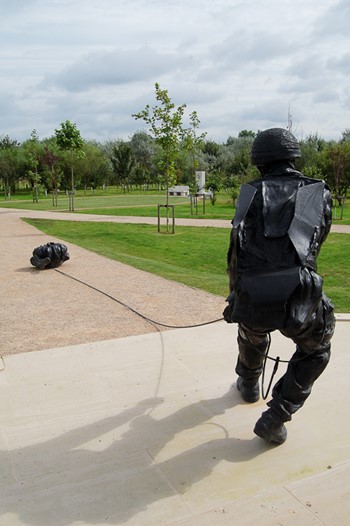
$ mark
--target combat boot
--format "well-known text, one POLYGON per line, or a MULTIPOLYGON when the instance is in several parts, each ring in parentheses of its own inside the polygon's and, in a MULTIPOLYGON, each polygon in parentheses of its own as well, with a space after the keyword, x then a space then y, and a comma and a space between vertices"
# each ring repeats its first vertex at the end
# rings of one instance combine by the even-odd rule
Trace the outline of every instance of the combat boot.
POLYGON ((270 409, 265 411, 260 418, 256 423, 254 429, 254 433, 268 442, 278 444, 282 444, 286 441, 287 437, 287 430, 283 422, 279 416, 270 409))
POLYGON ((247 384, 248 383, 243 380, 243 378, 239 376, 237 380, 237 388, 239 391, 242 399, 246 402, 250 403, 254 403, 258 401, 260 397, 259 381, 251 385, 247 384))

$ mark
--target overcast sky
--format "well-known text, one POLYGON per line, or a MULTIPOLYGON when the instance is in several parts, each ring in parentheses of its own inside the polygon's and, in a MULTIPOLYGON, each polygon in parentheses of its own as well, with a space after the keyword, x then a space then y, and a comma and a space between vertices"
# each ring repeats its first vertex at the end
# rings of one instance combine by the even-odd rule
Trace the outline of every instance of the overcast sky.
POLYGON ((222 142, 244 129, 254 130, 287 126, 289 107, 295 133, 299 139, 316 132, 325 139, 340 139, 342 131, 350 126, 350 0, 0 0, 0 136, 7 135, 20 141, 27 139, 34 127, 41 138, 49 137, 67 119, 76 124, 84 139, 104 140, 130 137, 134 131, 145 127, 142 121, 135 121, 130 114, 140 111, 146 104, 155 105, 154 84, 158 81, 162 89, 167 89, 176 106, 186 102, 188 112, 196 110, 207 138, 222 142))

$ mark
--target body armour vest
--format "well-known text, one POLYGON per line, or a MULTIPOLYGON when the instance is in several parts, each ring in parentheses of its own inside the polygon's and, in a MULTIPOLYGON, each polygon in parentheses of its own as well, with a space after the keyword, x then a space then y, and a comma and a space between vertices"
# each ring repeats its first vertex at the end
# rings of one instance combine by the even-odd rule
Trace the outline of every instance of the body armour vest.
POLYGON ((233 223, 229 256, 229 270, 232 274, 233 289, 229 300, 232 304, 232 321, 242 322, 257 327, 275 329, 289 326, 302 325, 322 295, 322 280, 316 273, 316 259, 330 226, 330 219, 331 199, 330 194, 323 181, 306 178, 298 172, 294 171, 286 175, 268 177, 242 186, 233 223))

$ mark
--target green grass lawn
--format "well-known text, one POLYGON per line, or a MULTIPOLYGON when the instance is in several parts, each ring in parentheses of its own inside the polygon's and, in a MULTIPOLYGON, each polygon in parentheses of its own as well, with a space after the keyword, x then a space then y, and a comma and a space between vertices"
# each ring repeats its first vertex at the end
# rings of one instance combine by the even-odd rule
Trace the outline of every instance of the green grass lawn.
MULTIPOLYGON (((113 211, 122 215, 124 209, 132 210, 132 215, 137 215, 140 208, 147 207, 152 211, 152 215, 157 215, 157 205, 165 202, 164 194, 159 193, 143 194, 111 194, 105 195, 85 194, 81 191, 78 191, 74 200, 74 205, 76 213, 98 213, 102 214, 106 213, 105 209, 109 210, 108 214, 115 215, 113 211)), ((58 207, 52 205, 52 196, 40 197, 38 203, 34 203, 31 196, 26 196, 27 198, 13 196, 10 200, 0 200, 0 207, 7 208, 15 208, 33 210, 58 211, 69 211, 69 201, 68 197, 63 193, 58 196, 58 207)), ((170 197, 170 204, 188 204, 188 198, 176 198, 170 197)))
MULTIPOLYGON (((165 192, 153 193, 110 194, 106 195, 85 194, 81 191, 78 191, 75 197, 74 202, 75 213, 88 214, 137 216, 148 217, 157 217, 158 209, 158 204, 165 204, 165 192)), ((181 218, 233 219, 234 211, 232 201, 227 195, 221 194, 214 207, 207 198, 204 205, 202 201, 198 200, 198 205, 191 210, 190 201, 188 197, 169 197, 169 203, 175 206, 175 217, 181 218)), ((68 196, 62 193, 58 198, 58 206, 53 206, 51 196, 46 197, 41 196, 38 203, 34 203, 31 195, 27 195, 25 200, 23 195, 17 197, 13 196, 10 201, 0 200, 0 207, 47 211, 69 212, 69 203, 68 196)))
MULTIPOLYGON (((165 204, 165 192, 138 192, 134 191, 126 194, 117 191, 112 187, 107 191, 100 190, 93 194, 88 190, 86 194, 81 190, 77 191, 74 202, 75 213, 86 214, 157 217, 158 210, 157 204, 165 204)), ((216 205, 212 205, 209 199, 206 200, 204 211, 202 201, 198 199, 198 206, 191 209, 189 198, 179 197, 170 197, 169 202, 175 206, 175 217, 179 218, 206 219, 221 219, 231 221, 235 211, 232 201, 227 193, 222 192, 218 194, 216 205)), ((0 207, 7 208, 15 208, 33 210, 69 212, 69 203, 68 198, 63 192, 59 195, 57 207, 52 206, 52 196, 40 196, 38 203, 33 203, 32 195, 14 195, 9 202, 0 198, 0 207)), ((334 224, 350 224, 350 204, 346 203, 344 210, 343 219, 339 219, 341 210, 338 206, 333 209, 334 224)))
MULTIPOLYGON (((143 270, 222 296, 226 297, 228 292, 228 282, 226 272, 226 256, 229 240, 229 229, 215 228, 177 227, 174 235, 158 234, 155 226, 111 223, 99 223, 32 219, 26 221, 54 238, 58 238, 77 245, 143 270)), ((335 305, 337 312, 350 312, 350 234, 330 234, 321 252, 319 259, 319 272, 324 278, 324 289, 335 305)), ((74 257, 74 251, 70 256, 74 257)))

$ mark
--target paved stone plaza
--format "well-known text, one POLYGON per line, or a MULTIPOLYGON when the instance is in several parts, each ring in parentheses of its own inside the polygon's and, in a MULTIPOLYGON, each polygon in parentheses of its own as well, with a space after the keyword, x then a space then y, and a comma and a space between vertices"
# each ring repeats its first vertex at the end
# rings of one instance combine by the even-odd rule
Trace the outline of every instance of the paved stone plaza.
MULTIPOLYGON (((155 331, 141 320, 133 319, 133 325, 141 324, 135 332, 113 334, 112 324, 127 324, 129 314, 123 314, 121 306, 111 313, 110 304, 87 289, 72 288, 63 295, 58 282, 51 292, 51 317, 44 318, 53 331, 57 297, 67 303, 59 314, 64 333, 64 311, 71 341, 58 346, 54 333, 37 346, 34 338, 10 325, 4 340, 0 375, 1 415, 0 451, 1 455, 0 526, 48 526, 124 524, 142 526, 204 526, 221 525, 298 526, 302 525, 347 526, 350 518, 350 444, 349 435, 350 315, 339 315, 328 368, 316 383, 311 398, 288 425, 288 441, 280 447, 269 447, 253 433, 254 423, 266 406, 264 401, 249 405, 242 402, 235 386, 236 327, 222 322, 197 328, 155 331), (76 310, 71 303, 77 294, 89 311, 89 303, 106 319, 106 337, 101 337, 98 320, 88 319, 92 329, 85 335, 71 329, 71 319, 76 310), (25 349, 19 347, 21 338, 27 342, 25 349)), ((30 270, 28 249, 44 242, 48 237, 20 221, 20 217, 30 213, 6 211, 2 208, 0 218, 9 220, 1 231, 1 240, 12 258, 15 272, 9 285, 3 275, 0 287, 2 298, 20 287, 33 298, 30 304, 15 298, 14 315, 34 324, 26 311, 34 309, 37 317, 46 317, 38 299, 47 293, 47 287, 40 291, 39 279, 50 279, 47 272, 40 273, 30 270)), ((121 270, 119 264, 94 255, 95 276, 87 269, 88 278, 97 285, 102 268, 107 278, 121 270)), ((274 332, 270 354, 287 360, 294 348, 291 342, 274 332)), ((205 319, 214 319, 225 299, 203 294, 211 305, 205 319)), ((80 262, 91 255, 79 247, 69 246, 80 262)), ((4 300, 0 319, 5 320, 11 305, 4 300)), ((191 298, 186 298, 182 309, 192 309, 191 298)), ((70 271, 79 272, 72 257, 70 271)), ((161 280, 162 287, 172 287, 173 283, 161 280)), ((170 314, 163 308, 162 315, 173 321, 170 314)), ((283 373, 286 364, 281 364, 277 376, 283 373)), ((6 266, 12 260, 8 252, 6 266)), ((182 287, 177 294, 180 302, 182 287)), ((131 282, 130 297, 134 294, 131 282)))

